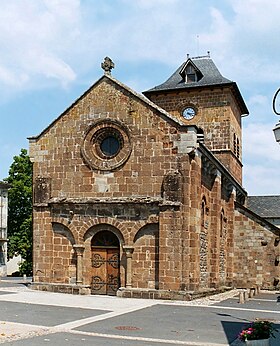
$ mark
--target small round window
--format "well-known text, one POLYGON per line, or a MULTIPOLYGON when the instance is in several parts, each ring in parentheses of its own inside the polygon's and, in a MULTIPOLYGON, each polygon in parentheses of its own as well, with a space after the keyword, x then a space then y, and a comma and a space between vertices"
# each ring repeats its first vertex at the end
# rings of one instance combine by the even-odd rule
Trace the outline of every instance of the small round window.
POLYGON ((117 169, 125 163, 129 157, 132 149, 129 134, 129 130, 121 123, 115 120, 107 119, 100 120, 91 125, 85 135, 82 146, 81 151, 82 156, 86 163, 89 167, 103 171, 109 171, 117 169))
POLYGON ((116 128, 110 127, 106 127, 97 131, 93 137, 93 147, 95 147, 96 152, 100 157, 101 158, 109 160, 117 156, 123 147, 124 140, 122 134, 116 128))
POLYGON ((100 144, 100 149, 101 151, 105 156, 112 157, 118 154, 119 151, 121 147, 121 144, 117 137, 110 135, 109 136, 103 139, 100 144))

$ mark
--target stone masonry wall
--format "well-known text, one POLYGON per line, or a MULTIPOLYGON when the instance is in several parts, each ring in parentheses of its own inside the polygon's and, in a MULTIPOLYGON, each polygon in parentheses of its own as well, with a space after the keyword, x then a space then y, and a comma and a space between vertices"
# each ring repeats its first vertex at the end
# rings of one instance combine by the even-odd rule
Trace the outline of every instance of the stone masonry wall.
POLYGON ((217 150, 218 157, 224 164, 238 181, 242 182, 242 167, 241 163, 242 153, 242 143, 241 126, 240 111, 229 88, 219 89, 221 88, 207 88, 198 91, 194 90, 180 91, 164 93, 152 93, 149 97, 152 101, 178 118, 182 121, 186 122, 186 125, 196 125, 204 130, 204 138, 205 144, 214 154, 217 150), (185 120, 182 116, 182 112, 185 107, 190 105, 197 109, 197 114, 192 120, 185 120), (239 144, 238 157, 234 146, 234 133, 238 140, 239 144))
MULTIPOLYGON (((221 172, 213 179, 202 177, 202 154, 197 144, 195 132, 190 133, 188 128, 180 126, 140 99, 108 78, 103 78, 38 137, 30 141, 30 156, 33 163, 34 175, 34 281, 43 283, 74 284, 79 280, 79 284, 90 286, 93 276, 91 239, 100 231, 111 231, 118 239, 120 246, 120 286, 143 290, 148 289, 172 292, 217 289, 232 282, 233 270, 233 207, 234 193, 227 200, 222 193, 221 172), (123 131, 123 143, 124 155, 117 156, 111 160, 100 159, 94 150, 95 128, 101 131, 109 125, 112 132, 116 127, 123 131), (206 202, 205 224, 201 224, 202 212, 201 207, 203 198, 206 202), (221 228, 221 216, 223 212, 223 224, 221 228), (188 142, 193 144, 189 151, 188 142)), ((222 108, 222 102, 227 97, 212 93, 200 94, 200 102, 204 98, 206 119, 225 113, 224 124, 232 115, 229 107, 222 108)))
POLYGON ((279 287, 279 257, 280 253, 279 236, 279 232, 272 230, 258 222, 254 217, 242 209, 238 208, 235 212, 234 239, 234 285, 237 287, 251 288, 257 285, 263 288, 272 289, 279 287))
MULTIPOLYGON (((84 272, 83 280, 85 284, 90 284, 90 270, 85 269, 90 266, 90 243, 85 237, 97 224, 111 224, 113 228, 121 234, 122 245, 135 245, 134 264, 139 253, 138 247, 143 248, 143 239, 134 242, 135 233, 147 224, 154 211, 150 204, 145 216, 137 204, 130 210, 124 199, 161 198, 163 177, 171 171, 178 171, 177 143, 181 140, 178 130, 146 105, 129 94, 129 92, 114 84, 108 79, 97 85, 56 121, 37 139, 31 140, 30 155, 33 162, 35 200, 38 204, 34 211, 34 271, 36 280, 42 281, 71 283, 75 278, 74 268, 75 260, 71 246, 75 244, 84 244, 85 248, 83 256, 84 272), (120 169, 104 171, 97 171, 87 166, 80 152, 87 132, 97 121, 111 118, 127 127, 130 137, 131 152, 128 159, 120 169), (123 201, 121 205, 101 205, 73 204, 71 207, 63 202, 68 199, 84 200, 89 198, 104 199, 118 198, 123 201), (52 223, 61 223, 66 230, 68 239, 55 233, 52 223), (58 271, 61 246, 66 250, 63 254, 65 267, 62 266, 65 277, 58 271), (57 201, 60 208, 48 208, 49 200, 57 201), (69 239, 74 238, 72 245, 69 239), (141 221, 142 216, 145 220, 141 221)), ((148 269, 146 274, 134 282, 136 287, 142 287, 151 274, 155 278, 156 273, 150 274, 148 269)), ((121 284, 125 286, 125 263, 121 261, 121 284)), ((155 260, 156 252, 150 248, 150 258, 155 260)), ((144 241, 150 247, 155 247, 151 239, 144 241)), ((149 285, 156 285, 155 281, 149 285)))
POLYGON ((162 177, 169 171, 178 169, 176 154, 178 145, 174 143, 179 140, 180 136, 177 129, 159 116, 141 102, 130 98, 128 92, 115 89, 108 80, 98 85, 93 89, 78 103, 65 114, 42 136, 30 144, 30 155, 34 163, 35 176, 51 178, 51 197, 58 198, 113 197, 122 197, 134 195, 141 196, 161 196, 162 177), (131 138, 132 152, 128 160, 121 170, 116 170, 112 172, 98 172, 88 168, 81 156, 81 149, 86 131, 98 120, 112 118, 127 125, 131 138))

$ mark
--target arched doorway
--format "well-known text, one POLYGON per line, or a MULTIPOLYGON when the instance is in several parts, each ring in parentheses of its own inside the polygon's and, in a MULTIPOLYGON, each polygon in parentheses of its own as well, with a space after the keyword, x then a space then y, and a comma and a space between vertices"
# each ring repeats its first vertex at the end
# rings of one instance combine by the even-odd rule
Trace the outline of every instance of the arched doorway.
POLYGON ((115 234, 109 231, 104 230, 99 232, 92 237, 91 244, 92 272, 91 294, 100 294, 115 295, 120 285, 120 251, 119 240, 115 234))

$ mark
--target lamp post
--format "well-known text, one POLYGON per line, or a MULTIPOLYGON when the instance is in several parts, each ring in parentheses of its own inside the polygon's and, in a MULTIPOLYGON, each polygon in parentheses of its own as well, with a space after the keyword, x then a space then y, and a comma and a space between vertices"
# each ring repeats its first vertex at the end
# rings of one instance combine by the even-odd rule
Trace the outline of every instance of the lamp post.
POLYGON ((275 128, 273 128, 275 138, 276 142, 278 142, 280 145, 280 120, 275 126, 275 128))
MULTIPOLYGON (((280 144, 280 120, 275 126, 275 128, 273 130, 276 142, 280 144)), ((276 106, 276 100, 280 91, 280 89, 279 87, 275 94, 273 98, 273 110, 275 114, 280 115, 280 112, 277 111, 276 106)))

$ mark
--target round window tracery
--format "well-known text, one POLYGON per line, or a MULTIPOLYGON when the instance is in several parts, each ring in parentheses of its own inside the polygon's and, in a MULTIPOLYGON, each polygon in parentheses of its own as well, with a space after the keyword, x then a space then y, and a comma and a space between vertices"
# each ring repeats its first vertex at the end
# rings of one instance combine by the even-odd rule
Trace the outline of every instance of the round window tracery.
POLYGON ((86 163, 92 168, 104 171, 109 170, 113 170, 123 165, 131 154, 131 144, 128 129, 121 123, 110 119, 106 119, 97 122, 90 127, 85 136, 82 147, 81 153, 86 163))
POLYGON ((124 142, 122 134, 117 129, 109 127, 106 127, 96 132, 92 140, 94 145, 96 146, 96 149, 101 157, 107 159, 115 157, 120 151, 123 147, 124 142))

